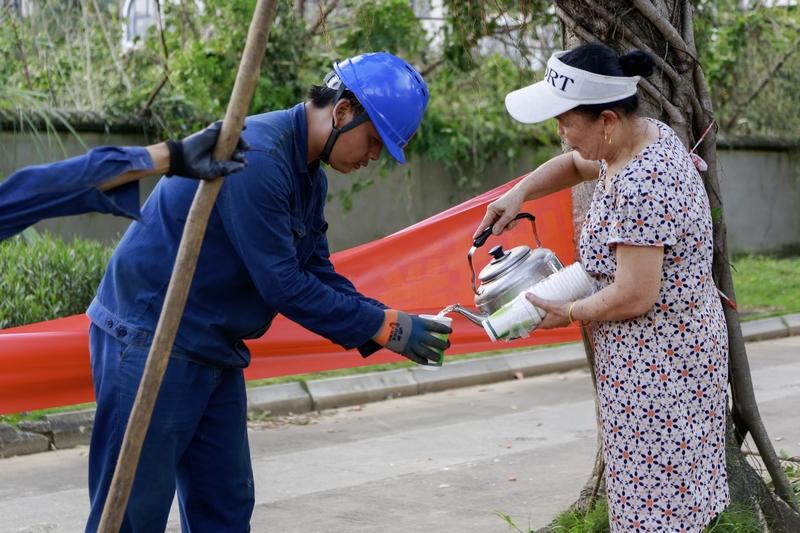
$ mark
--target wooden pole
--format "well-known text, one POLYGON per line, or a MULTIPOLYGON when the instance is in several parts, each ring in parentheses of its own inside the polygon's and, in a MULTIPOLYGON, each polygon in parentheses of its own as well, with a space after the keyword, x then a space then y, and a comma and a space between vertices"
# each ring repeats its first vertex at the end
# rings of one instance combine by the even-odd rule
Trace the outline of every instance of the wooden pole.
MULTIPOLYGON (((154 406, 183 313, 210 214, 223 182, 222 178, 210 181, 201 181, 189 212, 161 313, 128 424, 98 529, 102 533, 117 533, 120 528, 138 465, 142 445, 149 426, 154 406)), ((246 44, 220 134, 214 152, 215 160, 228 160, 235 149, 256 86, 271 27, 277 9, 277 0, 258 0, 249 29, 246 44)))

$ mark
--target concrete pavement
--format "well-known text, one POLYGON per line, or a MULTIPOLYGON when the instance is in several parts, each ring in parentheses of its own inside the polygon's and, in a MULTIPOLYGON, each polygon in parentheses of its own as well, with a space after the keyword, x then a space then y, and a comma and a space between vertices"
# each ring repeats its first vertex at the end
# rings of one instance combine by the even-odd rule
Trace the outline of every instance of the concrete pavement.
MULTIPOLYGON (((256 482, 256 502, 252 530, 284 533, 343 532, 504 532, 510 530, 493 511, 509 513, 521 528, 542 526, 574 499, 591 466, 596 438, 589 376, 583 370, 439 392, 285 418, 276 424, 273 420, 252 423, 250 436, 256 482)), ((81 530, 86 513, 86 447, 0 460, 0 533, 71 532, 81 530)), ((800 426, 795 405, 800 404, 800 336, 748 344, 758 403, 776 448, 800 456, 800 426)), ((178 531, 177 518, 173 511, 169 531, 178 531)))

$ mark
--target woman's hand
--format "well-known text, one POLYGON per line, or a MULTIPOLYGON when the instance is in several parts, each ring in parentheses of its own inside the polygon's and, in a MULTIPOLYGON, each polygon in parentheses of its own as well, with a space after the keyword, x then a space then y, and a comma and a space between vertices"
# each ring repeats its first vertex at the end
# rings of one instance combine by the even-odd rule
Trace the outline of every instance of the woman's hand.
POLYGON ((525 194, 520 188, 514 187, 502 196, 487 206, 487 211, 483 219, 474 233, 473 238, 477 237, 484 229, 491 226, 495 235, 500 235, 505 229, 513 229, 517 222, 513 219, 519 212, 525 200, 525 194))
POLYGON ((549 329, 568 326, 570 323, 568 316, 570 304, 574 303, 570 301, 550 300, 541 298, 532 293, 526 293, 526 299, 538 308, 546 311, 547 313, 542 321, 537 327, 537 329, 549 329))
POLYGON ((570 187, 587 180, 596 179, 598 175, 600 165, 599 161, 585 161, 574 150, 557 156, 544 163, 526 176, 504 195, 488 205, 486 214, 476 230, 473 238, 477 237, 480 233, 488 227, 492 227, 495 235, 501 234, 504 230, 513 228, 517 222, 512 220, 519 212, 525 200, 533 200, 570 187))

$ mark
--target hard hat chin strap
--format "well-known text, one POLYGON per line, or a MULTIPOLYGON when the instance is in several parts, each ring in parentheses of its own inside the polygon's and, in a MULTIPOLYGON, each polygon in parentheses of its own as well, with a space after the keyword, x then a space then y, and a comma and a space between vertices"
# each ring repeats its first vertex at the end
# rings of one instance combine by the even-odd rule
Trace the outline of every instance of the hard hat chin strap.
MULTIPOLYGON (((352 129, 369 120, 369 115, 364 111, 359 115, 354 117, 352 121, 340 128, 335 127, 335 117, 332 112, 332 129, 330 134, 322 151, 320 158, 324 163, 329 164, 329 158, 335 143, 340 135, 352 129)), ((345 88, 342 83, 337 90, 334 100, 334 111, 336 105, 341 98, 345 88)))

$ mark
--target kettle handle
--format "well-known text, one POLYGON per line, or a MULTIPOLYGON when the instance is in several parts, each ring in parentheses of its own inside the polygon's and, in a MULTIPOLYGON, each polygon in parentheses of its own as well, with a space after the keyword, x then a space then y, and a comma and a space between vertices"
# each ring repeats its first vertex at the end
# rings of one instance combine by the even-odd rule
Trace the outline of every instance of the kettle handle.
MULTIPOLYGON (((537 247, 541 247, 541 243, 539 239, 535 224, 535 215, 526 212, 522 212, 515 216, 511 221, 519 220, 524 218, 530 220, 533 233, 537 247)), ((492 232, 492 226, 489 226, 482 231, 473 241, 473 247, 476 248, 483 246, 492 232)))
MULTIPOLYGON (((478 294, 476 283, 476 275, 472 260, 473 255, 477 248, 482 247, 492 233, 492 226, 489 226, 482 231, 473 241, 473 245, 468 252, 468 261, 471 272, 471 284, 474 294, 478 294)), ((539 238, 535 223, 535 217, 532 213, 523 212, 516 215, 512 221, 523 219, 527 219, 530 221, 533 234, 535 241, 537 247, 541 247, 541 242, 539 238)))

